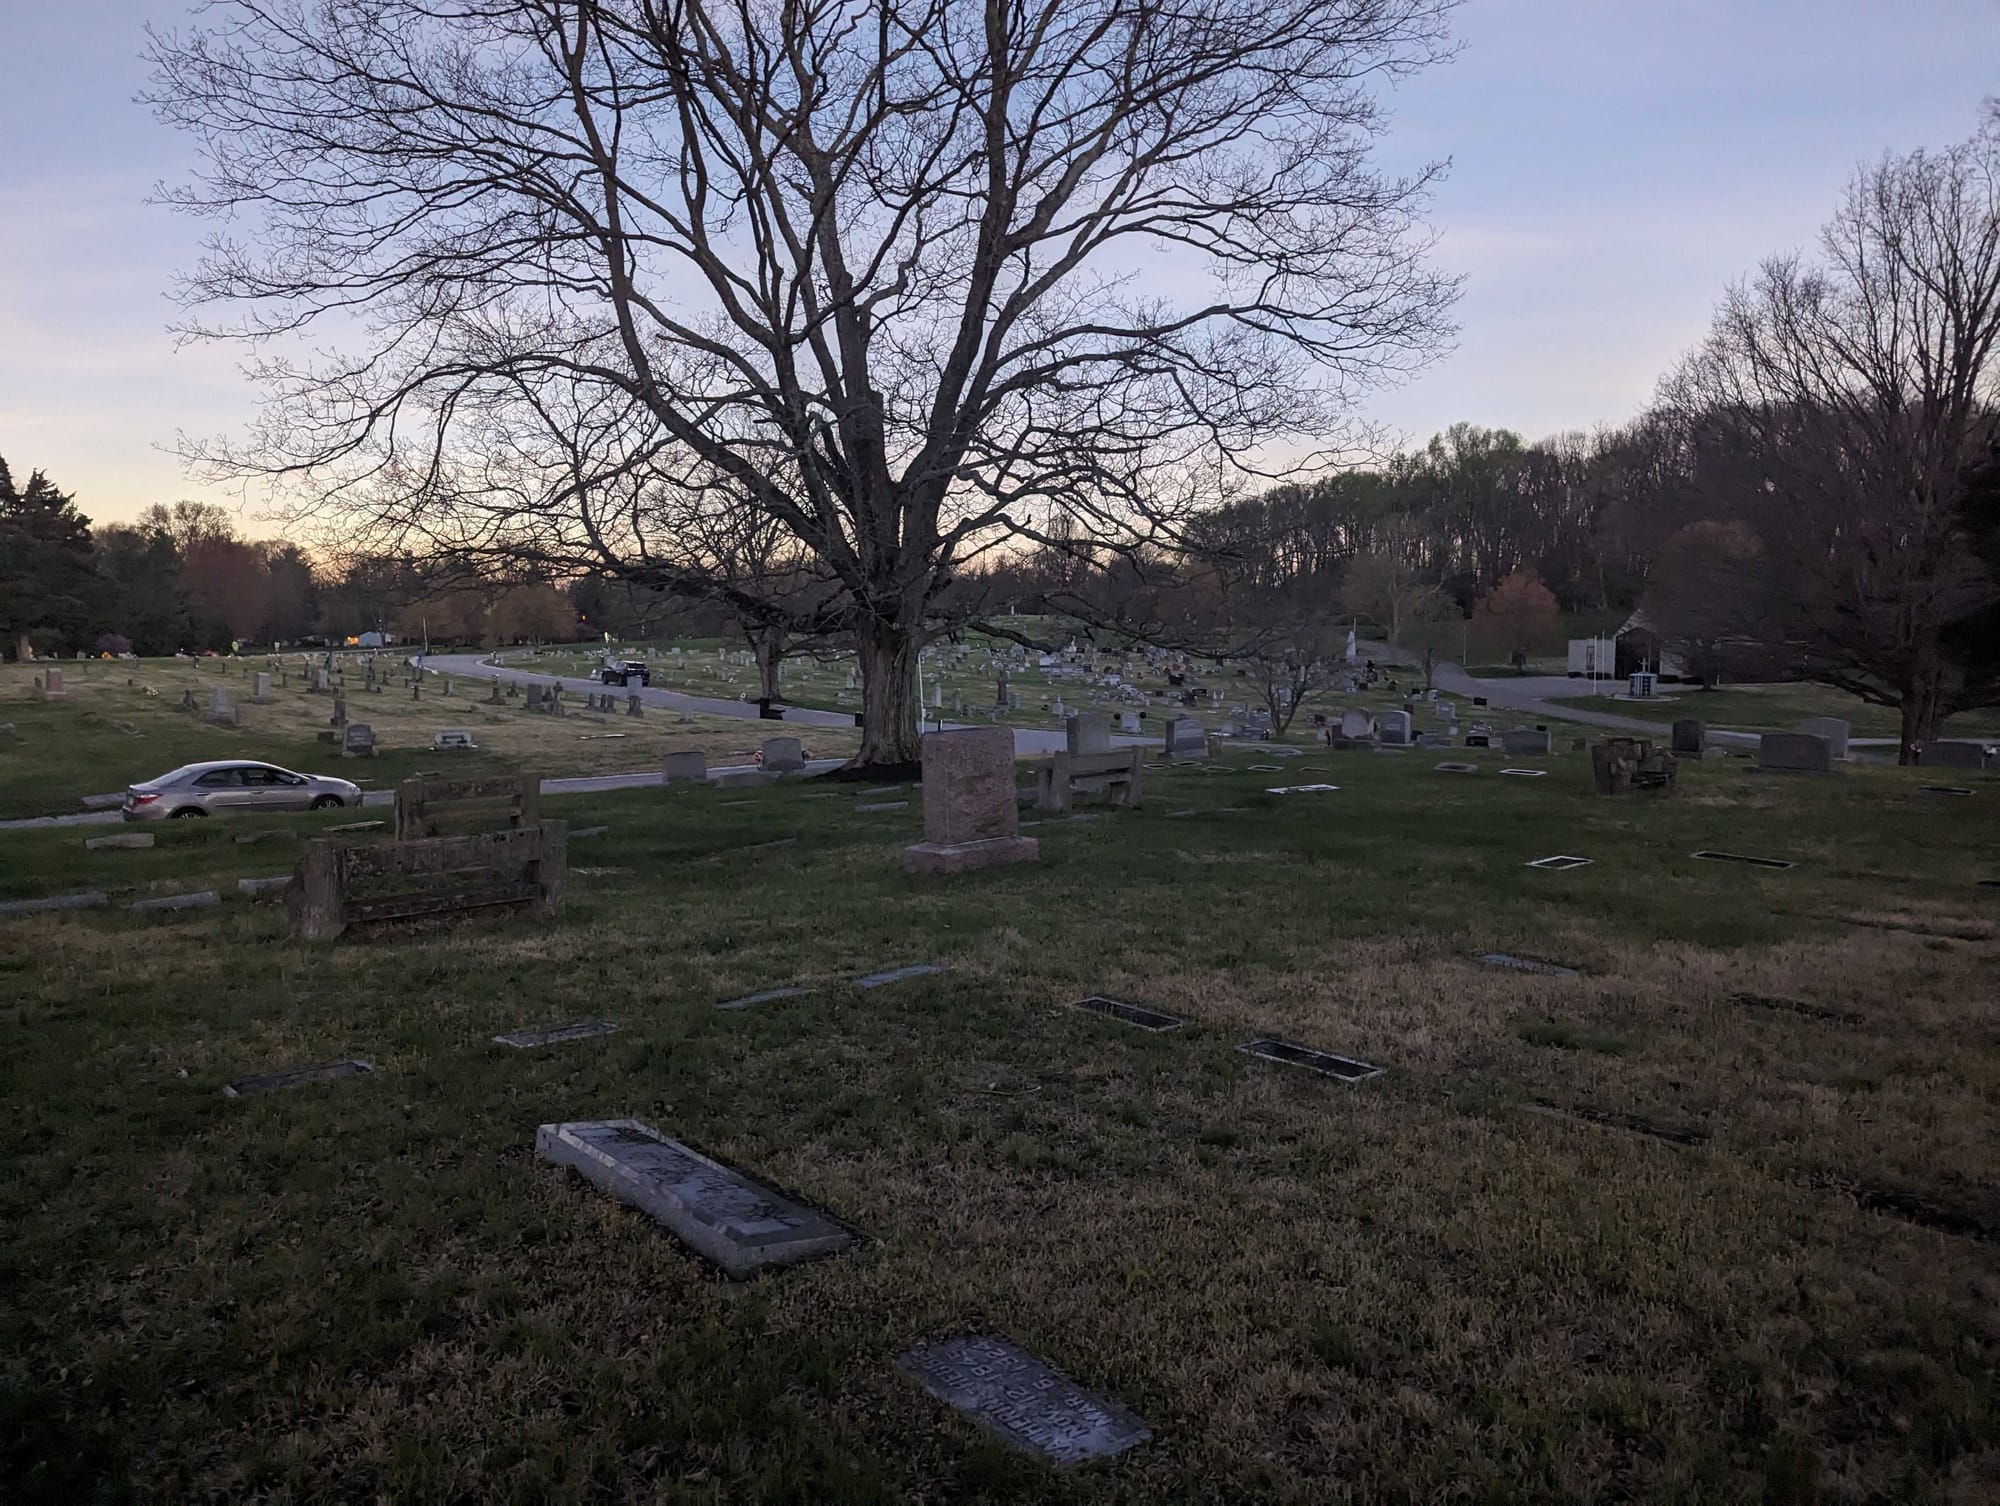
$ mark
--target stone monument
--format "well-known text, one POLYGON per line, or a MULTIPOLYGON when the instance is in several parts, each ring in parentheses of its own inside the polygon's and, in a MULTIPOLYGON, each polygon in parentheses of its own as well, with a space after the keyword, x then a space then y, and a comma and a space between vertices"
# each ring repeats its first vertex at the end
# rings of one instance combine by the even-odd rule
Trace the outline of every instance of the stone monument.
POLYGON ((925 840, 904 850, 904 867, 914 874, 947 874, 1040 859, 1038 841, 1019 836, 1013 731, 1006 727, 956 729, 927 734, 921 739, 925 840))

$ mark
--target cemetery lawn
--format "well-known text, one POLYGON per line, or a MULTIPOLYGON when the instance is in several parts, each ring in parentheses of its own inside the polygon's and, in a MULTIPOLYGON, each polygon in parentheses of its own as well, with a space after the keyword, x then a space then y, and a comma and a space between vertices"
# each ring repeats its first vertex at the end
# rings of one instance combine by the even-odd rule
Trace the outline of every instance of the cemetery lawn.
MULTIPOLYGON (((265 666, 263 657, 226 660, 71 661, 62 663, 67 699, 43 703, 32 689, 36 664, 0 665, 0 723, 12 722, 14 732, 0 735, 0 819, 73 813, 84 795, 115 792, 190 762, 230 758, 262 759, 304 772, 335 774, 371 789, 387 789, 418 771, 494 772, 532 770, 553 776, 658 771, 666 747, 704 751, 711 767, 750 762, 770 727, 752 720, 710 716, 679 724, 674 713, 651 706, 642 718, 583 712, 574 696, 570 715, 557 718, 524 713, 519 700, 488 706, 489 683, 459 680, 445 698, 442 676, 426 676, 421 700, 413 700, 394 662, 384 654, 385 689, 366 692, 358 663, 348 671, 345 695, 350 720, 371 724, 380 743, 375 758, 343 759, 335 746, 317 740, 332 715, 332 696, 306 693, 296 655, 288 660, 288 685, 273 684, 271 704, 252 706, 250 673, 265 666), (218 683, 240 710, 242 726, 216 726, 178 708, 187 689, 204 711, 218 683), (478 750, 436 753, 432 737, 446 728, 470 730, 478 750)), ((815 727, 799 732, 813 757, 849 756, 858 745, 858 732, 815 727)))
MULTIPOLYGON (((1794 730, 1803 719, 1826 716, 1848 720, 1853 736, 1897 738, 1901 728, 1896 710, 1873 705, 1847 693, 1827 686, 1790 682, 1764 685, 1729 686, 1710 691, 1684 686, 1663 686, 1661 698, 1648 702, 1606 696, 1566 698, 1557 703, 1566 708, 1614 713, 1667 723, 1678 717, 1694 717, 1710 727, 1758 732, 1794 730)), ((1947 736, 1986 735, 2000 728, 2000 707, 1961 713, 1946 722, 1947 736)))
MULTIPOLYGON (((573 842, 567 912, 549 927, 497 917, 306 948, 269 902, 147 918, 111 910, 0 921, 0 1500, 947 1502, 1988 1502, 2000 1497, 2000 889, 2000 781, 1953 773, 1973 797, 1923 795, 1920 771, 1853 767, 1827 778, 1758 776, 1739 758, 1686 767, 1676 796, 1598 800, 1582 756, 1538 760, 1544 779, 1438 775, 1426 754, 1298 756, 1272 777, 1235 754, 1210 769, 1150 769, 1143 810, 1037 825, 1042 863, 919 882, 897 866, 921 811, 862 813, 854 786, 649 790, 545 801, 545 813, 610 831, 573 842), (727 1283, 652 1223, 532 1155, 538 1123, 636 1116, 851 1222, 866 1239, 844 1255, 727 1283), (987 1438, 895 1369, 905 1345, 964 1331, 999 1333, 1140 1416, 1156 1438, 1111 1462, 1058 1473, 987 1438), (1239 1053, 1269 1035, 1386 1067, 1354 1086, 1239 1053), (226 1081, 352 1055, 373 1074, 231 1101, 226 1081), (491 1045, 495 1032, 600 1017, 620 1033, 527 1052, 491 1045), (1095 993, 1186 1016, 1182 1029, 1153 1035, 1069 1005, 1095 993), (1575 965, 1575 978, 1481 966, 1493 950, 1575 965), (855 975, 920 961, 946 971, 863 992, 855 975), (1704 848, 1795 861, 1785 872, 1693 859, 1704 848), (809 994, 726 1012, 716 1002, 792 982, 809 994), (1563 874, 1522 866, 1555 852, 1593 859, 1563 874), (1338 792, 1270 796, 1265 786, 1322 781, 1338 792)), ((0 833, 10 891, 218 889, 290 866, 302 821, 251 847, 213 820, 142 852, 84 852, 85 830, 0 833)))

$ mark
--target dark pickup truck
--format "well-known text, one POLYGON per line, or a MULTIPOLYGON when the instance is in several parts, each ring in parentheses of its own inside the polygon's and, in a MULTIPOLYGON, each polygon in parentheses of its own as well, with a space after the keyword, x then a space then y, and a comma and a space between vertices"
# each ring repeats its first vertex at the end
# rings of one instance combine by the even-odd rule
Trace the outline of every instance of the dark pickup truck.
POLYGON ((650 669, 643 661, 630 660, 613 663, 607 663, 601 666, 598 677, 602 684, 623 686, 633 683, 643 686, 650 684, 650 669))

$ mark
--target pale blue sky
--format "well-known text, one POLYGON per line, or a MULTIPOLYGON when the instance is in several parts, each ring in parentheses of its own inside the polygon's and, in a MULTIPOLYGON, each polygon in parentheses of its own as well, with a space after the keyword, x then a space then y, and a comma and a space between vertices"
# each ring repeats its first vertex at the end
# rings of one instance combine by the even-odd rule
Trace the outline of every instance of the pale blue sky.
MULTIPOLYGON (((1459 419, 1542 434, 1627 420, 1646 404, 1658 375, 1699 335, 1722 288, 1769 253, 1809 243, 1857 161, 1969 135, 1984 99, 2000 92, 2000 0, 1472 0, 1458 13, 1459 59, 1398 89, 1388 160, 1453 159, 1432 214, 1444 267, 1468 274, 1457 352, 1404 388, 1375 396, 1366 410, 1414 440, 1459 419)), ((141 24, 176 24, 187 12, 179 0, 0 0, 0 451, 19 473, 41 466, 97 519, 127 518, 150 502, 202 494, 167 452, 178 429, 208 435, 242 428, 256 393, 238 374, 238 351, 174 348, 165 293, 172 271, 193 259, 197 227, 143 202, 153 182, 185 168, 185 144, 131 100, 143 83, 141 24)))

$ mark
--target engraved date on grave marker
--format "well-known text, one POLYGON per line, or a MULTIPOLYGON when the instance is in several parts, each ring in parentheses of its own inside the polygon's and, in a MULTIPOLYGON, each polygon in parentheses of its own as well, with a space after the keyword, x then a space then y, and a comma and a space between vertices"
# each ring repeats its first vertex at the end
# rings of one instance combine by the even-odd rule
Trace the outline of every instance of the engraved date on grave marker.
POLYGON ((1132 1413, 1087 1391, 1018 1346, 988 1335, 920 1342, 899 1354, 896 1364, 934 1396, 969 1414, 974 1421, 1009 1443, 1059 1464, 1072 1464, 1115 1455, 1152 1438, 1152 1432, 1132 1413))

